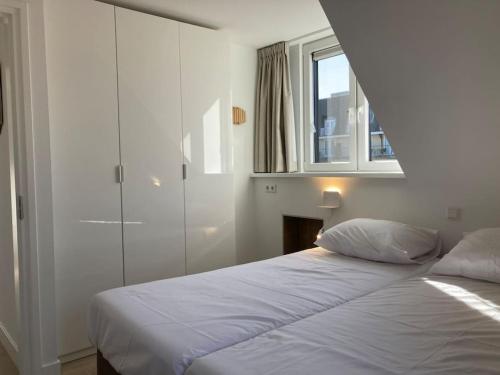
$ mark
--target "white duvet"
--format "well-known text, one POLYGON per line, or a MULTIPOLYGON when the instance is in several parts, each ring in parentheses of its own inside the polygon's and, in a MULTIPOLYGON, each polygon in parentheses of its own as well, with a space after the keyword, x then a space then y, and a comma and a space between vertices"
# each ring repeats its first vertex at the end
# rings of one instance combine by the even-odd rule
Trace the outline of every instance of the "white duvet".
MULTIPOLYGON (((221 350, 275 329, 343 304, 402 279, 426 272, 430 265, 399 265, 379 263, 337 255, 319 248, 250 264, 179 278, 165 280, 106 291, 94 297, 89 310, 89 336, 91 340, 118 372, 123 375, 183 374, 196 358, 204 357, 221 350)), ((196 370, 196 374, 206 374, 201 370, 196 370)))
POLYGON ((405 281, 329 310, 196 360, 187 372, 188 375, 280 375, 327 374, 331 375, 416 374, 500 374, 500 285, 458 277, 432 276, 405 281))

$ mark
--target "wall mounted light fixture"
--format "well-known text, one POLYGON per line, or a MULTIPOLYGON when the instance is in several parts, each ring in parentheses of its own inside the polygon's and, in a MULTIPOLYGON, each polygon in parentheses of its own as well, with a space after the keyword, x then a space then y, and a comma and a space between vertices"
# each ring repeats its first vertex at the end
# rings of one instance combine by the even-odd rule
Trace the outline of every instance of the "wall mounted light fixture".
MULTIPOLYGON (((327 208, 331 209, 338 208, 341 206, 341 196, 339 191, 326 190, 328 191, 323 191, 322 196, 322 203, 317 207, 323 208, 327 208)), ((323 234, 326 228, 322 227, 317 234, 317 240, 319 240, 323 234)))
POLYGON ((341 197, 340 192, 336 191, 324 191, 322 197, 322 204, 318 207, 325 208, 331 208, 331 209, 340 207, 341 205, 341 197))
POLYGON ((246 122, 246 114, 245 110, 239 107, 234 107, 232 108, 233 116, 233 123, 234 125, 238 125, 242 124, 246 122))

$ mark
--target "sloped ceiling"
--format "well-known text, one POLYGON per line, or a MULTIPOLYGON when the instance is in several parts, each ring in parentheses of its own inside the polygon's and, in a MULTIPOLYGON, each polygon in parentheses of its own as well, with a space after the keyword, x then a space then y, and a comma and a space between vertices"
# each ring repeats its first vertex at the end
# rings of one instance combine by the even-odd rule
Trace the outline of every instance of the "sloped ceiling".
POLYGON ((464 209, 464 222, 461 228, 471 229, 481 226, 500 225, 500 21, 500 1, 494 0, 320 0, 325 12, 346 53, 359 80, 394 148, 407 177, 410 190, 424 200, 428 199, 443 205, 442 218, 446 206, 455 205, 464 209))

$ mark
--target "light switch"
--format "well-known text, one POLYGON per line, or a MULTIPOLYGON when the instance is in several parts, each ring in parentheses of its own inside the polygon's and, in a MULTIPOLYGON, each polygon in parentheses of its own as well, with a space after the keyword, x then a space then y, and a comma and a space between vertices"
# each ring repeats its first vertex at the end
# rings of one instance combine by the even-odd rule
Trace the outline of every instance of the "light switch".
POLYGON ((447 209, 447 218, 451 220, 459 220, 461 216, 461 209, 459 208, 454 207, 450 207, 448 208, 447 209))

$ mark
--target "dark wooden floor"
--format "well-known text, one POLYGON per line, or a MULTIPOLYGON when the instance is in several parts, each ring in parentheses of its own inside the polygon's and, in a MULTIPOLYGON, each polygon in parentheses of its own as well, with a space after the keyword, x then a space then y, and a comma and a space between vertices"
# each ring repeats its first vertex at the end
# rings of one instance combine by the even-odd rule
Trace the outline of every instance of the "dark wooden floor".
POLYGON ((96 355, 85 357, 85 358, 66 363, 66 364, 62 365, 62 372, 61 370, 62 375, 97 375, 96 359, 96 355))

